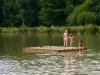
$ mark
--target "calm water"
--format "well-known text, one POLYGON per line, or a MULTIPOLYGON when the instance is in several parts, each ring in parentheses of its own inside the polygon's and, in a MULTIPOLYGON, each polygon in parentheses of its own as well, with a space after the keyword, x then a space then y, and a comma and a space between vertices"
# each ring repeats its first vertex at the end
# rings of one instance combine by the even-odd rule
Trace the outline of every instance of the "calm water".
POLYGON ((85 44, 85 46, 89 49, 82 55, 81 56, 79 52, 57 53, 43 54, 23 54, 22 52, 22 48, 26 47, 37 46, 48 46, 52 45, 61 46, 63 45, 62 34, 60 33, 35 33, 31 34, 8 34, 10 35, 4 34, 0 34, 0 75, 100 75, 100 34, 92 35, 87 34, 79 36, 76 34, 74 34, 74 46, 77 46, 79 40, 83 40, 85 44))

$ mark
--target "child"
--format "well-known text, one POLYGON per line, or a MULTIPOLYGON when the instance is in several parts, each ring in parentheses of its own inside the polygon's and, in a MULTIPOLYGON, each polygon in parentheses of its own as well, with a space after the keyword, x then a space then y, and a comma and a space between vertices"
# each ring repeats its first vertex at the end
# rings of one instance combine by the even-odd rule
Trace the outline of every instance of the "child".
POLYGON ((73 47, 73 44, 72 46, 74 37, 71 33, 69 36, 70 43, 70 47, 73 47))
POLYGON ((79 53, 80 51, 82 55, 84 47, 83 41, 80 41, 79 44, 79 53))
POLYGON ((68 37, 68 31, 66 29, 63 35, 64 44, 64 48, 67 47, 68 37))
POLYGON ((84 49, 84 46, 83 41, 80 41, 79 43, 79 47, 80 49, 84 49))

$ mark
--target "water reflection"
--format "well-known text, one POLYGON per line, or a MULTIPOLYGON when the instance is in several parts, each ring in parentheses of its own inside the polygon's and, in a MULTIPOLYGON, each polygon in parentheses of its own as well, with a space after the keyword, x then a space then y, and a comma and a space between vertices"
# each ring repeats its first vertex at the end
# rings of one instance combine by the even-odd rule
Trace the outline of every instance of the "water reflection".
POLYGON ((80 39, 84 40, 84 42, 87 48, 91 48, 89 50, 85 50, 87 51, 83 53, 85 54, 81 54, 78 52, 73 52, 63 53, 59 53, 41 54, 22 54, 22 50, 20 50, 24 47, 34 46, 43 45, 63 45, 62 36, 61 34, 56 34, 55 36, 47 34, 35 34, 35 33, 32 35, 23 35, 25 34, 17 35, 4 35, 0 35, 0 75, 100 75, 100 40, 100 35, 83 35, 78 38, 78 37, 76 34, 75 37, 74 45, 77 46, 78 40, 80 39))
POLYGON ((50 54, 41 54, 29 55, 25 55, 21 57, 3 56, 1 56, 0 59, 0 75, 99 75, 100 73, 100 56, 99 52, 98 54, 93 54, 85 53, 84 55, 80 55, 79 52, 69 52, 67 53, 58 53, 54 54, 56 53, 50 54))
POLYGON ((65 75, 71 74, 74 69, 73 67, 72 69, 72 65, 70 64, 72 64, 74 60, 73 59, 73 54, 75 53, 69 52, 67 53, 64 54, 64 59, 65 67, 64 65, 65 69, 64 67, 65 71, 65 75))
POLYGON ((65 71, 64 75, 99 75, 100 73, 100 62, 99 64, 100 60, 100 59, 98 60, 95 59, 96 56, 92 54, 86 54, 81 55, 78 53, 67 53, 64 55, 64 60, 65 66, 64 70, 65 68, 64 73, 65 71), (91 57, 92 56, 92 59, 88 57, 91 57), (92 55, 90 56, 88 55, 92 55))

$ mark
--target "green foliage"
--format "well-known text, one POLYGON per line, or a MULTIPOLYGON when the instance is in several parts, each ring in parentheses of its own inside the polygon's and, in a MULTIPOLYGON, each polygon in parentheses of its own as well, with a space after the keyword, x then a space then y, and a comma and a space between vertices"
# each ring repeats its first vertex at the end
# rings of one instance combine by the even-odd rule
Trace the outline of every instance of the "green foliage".
POLYGON ((81 13, 77 16, 77 24, 86 25, 86 24, 95 23, 95 16, 93 12, 89 12, 85 11, 81 13))
POLYGON ((11 33, 12 34, 25 33, 39 32, 58 32, 62 33, 67 29, 69 33, 73 33, 72 32, 76 33, 80 31, 80 32, 85 33, 96 33, 100 31, 100 27, 98 26, 96 26, 92 24, 88 24, 88 26, 71 26, 73 27, 69 26, 71 27, 62 26, 58 26, 54 27, 56 26, 47 27, 43 26, 37 27, 31 28, 33 27, 28 27, 24 26, 19 28, 12 27, 2 28, 4 27, 1 28, 0 26, 0 33, 5 34, 5 33, 10 34, 11 33))
POLYGON ((0 33, 18 33, 19 31, 19 29, 17 28, 10 27, 12 28, 7 27, 9 28, 2 28, 2 32, 0 33))
POLYGON ((39 19, 41 20, 41 24, 47 26, 51 27, 49 26, 53 25, 60 25, 65 23, 65 18, 66 18, 65 14, 65 10, 66 6, 65 0, 40 0, 41 6, 42 7, 40 12, 39 15, 39 19))
POLYGON ((39 32, 48 32, 48 27, 40 26, 39 28, 38 26, 36 30, 39 32))
MULTIPOLYGON (((79 24, 84 25, 92 23, 96 24, 100 23, 100 19, 99 21, 98 18, 100 16, 97 16, 99 13, 98 14, 96 9, 98 9, 98 7, 100 7, 100 6, 95 7, 95 8, 92 6, 97 6, 95 4, 100 4, 100 1, 98 0, 96 0, 98 1, 94 4, 94 0, 85 0, 85 2, 79 6, 75 8, 76 9, 72 12, 73 13, 69 15, 67 19, 68 24, 71 25, 81 25, 79 24), (95 12, 95 10, 96 10, 96 11, 95 12)), ((99 12, 99 11, 98 10, 98 12, 99 12)))
POLYGON ((86 0, 83 4, 75 8, 75 9, 72 14, 71 13, 67 19, 69 25, 74 25, 72 24, 77 25, 77 21, 76 20, 79 14, 80 14, 84 11, 88 11, 88 9, 90 2, 89 0, 86 0))
POLYGON ((85 31, 85 27, 83 26, 76 26, 78 27, 74 26, 72 27, 70 27, 68 28, 69 32, 75 32, 73 33, 77 32, 81 32, 84 33, 85 31))
POLYGON ((0 0, 0 26, 2 26, 3 22, 3 11, 2 13, 3 9, 3 0, 0 0))
POLYGON ((4 25, 2 25, 7 27, 8 25, 10 28, 11 24, 13 24, 14 28, 16 25, 18 27, 24 23, 25 25, 30 26, 34 25, 38 25, 38 12, 37 11, 39 10, 36 10, 40 8, 39 7, 37 3, 37 0, 4 0, 3 3, 3 12, 2 10, 3 14, 3 17, 4 15, 3 20, 4 24, 3 22, 4 25))
POLYGON ((0 0, 0 27, 20 27, 24 25, 28 27, 37 27, 42 25, 44 26, 51 27, 52 25, 56 26, 60 26, 61 27, 66 25, 67 26, 84 25, 86 25, 92 23, 96 25, 100 25, 100 0, 0 0))
POLYGON ((95 33, 99 31, 99 28, 95 25, 91 24, 89 24, 84 28, 86 28, 85 33, 95 33))

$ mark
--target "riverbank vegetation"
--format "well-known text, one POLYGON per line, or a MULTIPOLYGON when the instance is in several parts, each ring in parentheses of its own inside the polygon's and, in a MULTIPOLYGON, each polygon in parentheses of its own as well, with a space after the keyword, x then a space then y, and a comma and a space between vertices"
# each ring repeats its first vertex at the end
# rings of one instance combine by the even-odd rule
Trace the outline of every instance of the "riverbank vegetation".
POLYGON ((73 32, 80 31, 84 33, 95 33, 99 31, 100 29, 100 0, 0 0, 0 28, 0 33, 10 33, 27 32, 37 32, 35 31, 42 32, 48 32, 52 31, 57 32, 61 32, 65 29, 69 29, 68 30, 73 32))
POLYGON ((100 31, 100 27, 95 25, 90 24, 86 26, 71 26, 73 27, 66 26, 65 27, 63 26, 64 27, 60 26, 53 27, 55 26, 47 27, 43 26, 37 27, 18 27, 20 28, 14 27, 9 27, 3 28, 5 27, 1 28, 0 29, 0 33, 4 33, 2 34, 7 33, 24 33, 28 32, 26 33, 30 32, 28 33, 41 32, 62 32, 60 33, 64 32, 65 28, 66 29, 70 32, 74 32, 75 33, 79 32, 84 33, 99 33, 100 31))

